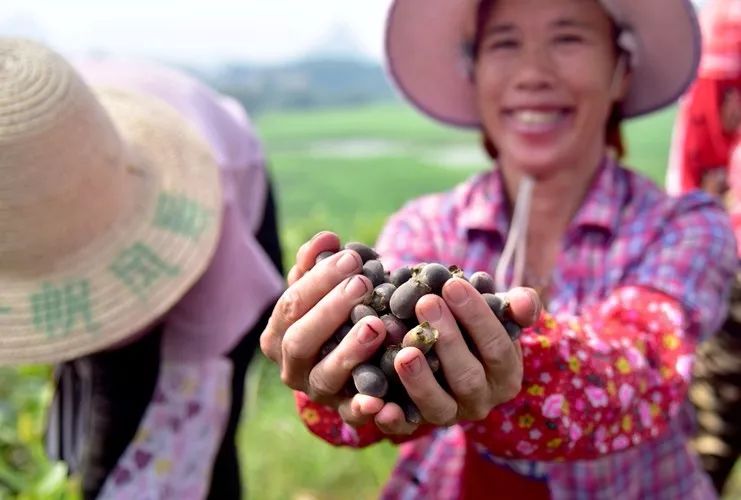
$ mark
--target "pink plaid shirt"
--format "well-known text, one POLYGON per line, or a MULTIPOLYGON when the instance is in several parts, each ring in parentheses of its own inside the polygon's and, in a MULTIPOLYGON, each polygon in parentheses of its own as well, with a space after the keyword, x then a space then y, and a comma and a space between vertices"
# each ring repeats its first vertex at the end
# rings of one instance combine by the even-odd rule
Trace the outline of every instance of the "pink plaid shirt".
MULTIPOLYGON (((696 343, 714 332, 725 315, 725 300, 736 263, 734 238, 726 215, 708 196, 698 193, 671 199, 649 181, 606 158, 582 206, 567 230, 549 293, 548 312, 521 337, 525 368, 522 392, 512 401, 494 409, 484 422, 464 423, 448 428, 422 429, 400 446, 400 458, 382 496, 389 499, 423 498, 460 499, 467 447, 473 447, 492 467, 503 466, 528 477, 546 481, 552 499, 636 499, 715 498, 714 490, 686 445, 692 421, 685 398, 696 343)), ((391 218, 376 245, 388 269, 425 261, 459 265, 468 274, 481 269, 491 272, 502 251, 510 222, 500 174, 495 170, 477 175, 448 193, 429 195, 410 202, 391 218)), ((355 430, 343 423, 335 412, 309 401, 303 393, 296 393, 300 415, 310 430, 335 445, 364 446, 385 437, 371 424, 355 430)))

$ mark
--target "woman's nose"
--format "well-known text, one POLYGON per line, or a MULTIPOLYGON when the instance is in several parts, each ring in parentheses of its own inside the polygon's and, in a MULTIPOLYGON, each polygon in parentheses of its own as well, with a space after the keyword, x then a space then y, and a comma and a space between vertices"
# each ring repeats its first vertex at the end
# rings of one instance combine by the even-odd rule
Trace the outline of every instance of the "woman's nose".
POLYGON ((531 91, 546 89, 552 87, 555 79, 555 73, 552 59, 546 49, 539 47, 529 47, 522 51, 520 60, 514 75, 516 79, 516 86, 518 89, 531 91))

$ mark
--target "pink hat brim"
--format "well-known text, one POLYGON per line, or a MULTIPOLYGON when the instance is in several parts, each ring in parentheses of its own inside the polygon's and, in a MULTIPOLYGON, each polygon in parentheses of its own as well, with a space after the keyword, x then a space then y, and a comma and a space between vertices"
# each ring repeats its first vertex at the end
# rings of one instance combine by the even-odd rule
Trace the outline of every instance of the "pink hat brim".
MULTIPOLYGON (((447 124, 464 127, 478 127, 480 123, 466 50, 470 35, 477 0, 395 0, 390 8, 386 28, 385 46, 387 70, 398 89, 415 107, 432 118, 447 124)), ((623 104, 623 115, 627 118, 649 113, 669 105, 678 99, 695 78, 701 54, 700 31, 695 11, 689 0, 603 0, 612 12, 620 12, 620 18, 615 20, 617 24, 632 31, 638 43, 632 70, 631 84, 623 104)))

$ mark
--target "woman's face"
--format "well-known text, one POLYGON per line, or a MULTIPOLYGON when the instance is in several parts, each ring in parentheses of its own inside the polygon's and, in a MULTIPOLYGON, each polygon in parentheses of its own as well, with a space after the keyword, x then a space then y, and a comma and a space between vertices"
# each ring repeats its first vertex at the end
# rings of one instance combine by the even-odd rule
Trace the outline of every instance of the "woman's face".
POLYGON ((478 104, 484 129, 497 148, 501 165, 512 165, 532 175, 541 176, 565 167, 573 167, 583 158, 603 150, 605 142, 605 128, 613 103, 621 99, 626 87, 625 79, 622 75, 613 83, 616 61, 611 24, 607 14, 596 0, 496 0, 488 19, 484 22, 475 67, 475 79, 478 104))

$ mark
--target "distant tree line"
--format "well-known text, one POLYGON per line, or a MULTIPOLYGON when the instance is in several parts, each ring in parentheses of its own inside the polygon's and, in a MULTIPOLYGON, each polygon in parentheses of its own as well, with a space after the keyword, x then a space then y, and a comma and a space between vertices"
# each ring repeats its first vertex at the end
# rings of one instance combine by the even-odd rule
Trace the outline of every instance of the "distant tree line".
POLYGON ((364 104, 394 99, 396 94, 390 83, 383 67, 378 64, 359 60, 323 59, 311 59, 279 66, 258 66, 233 64, 223 67, 220 71, 204 77, 216 88, 235 97, 254 115, 270 110, 283 109, 300 109, 357 104, 364 104))

